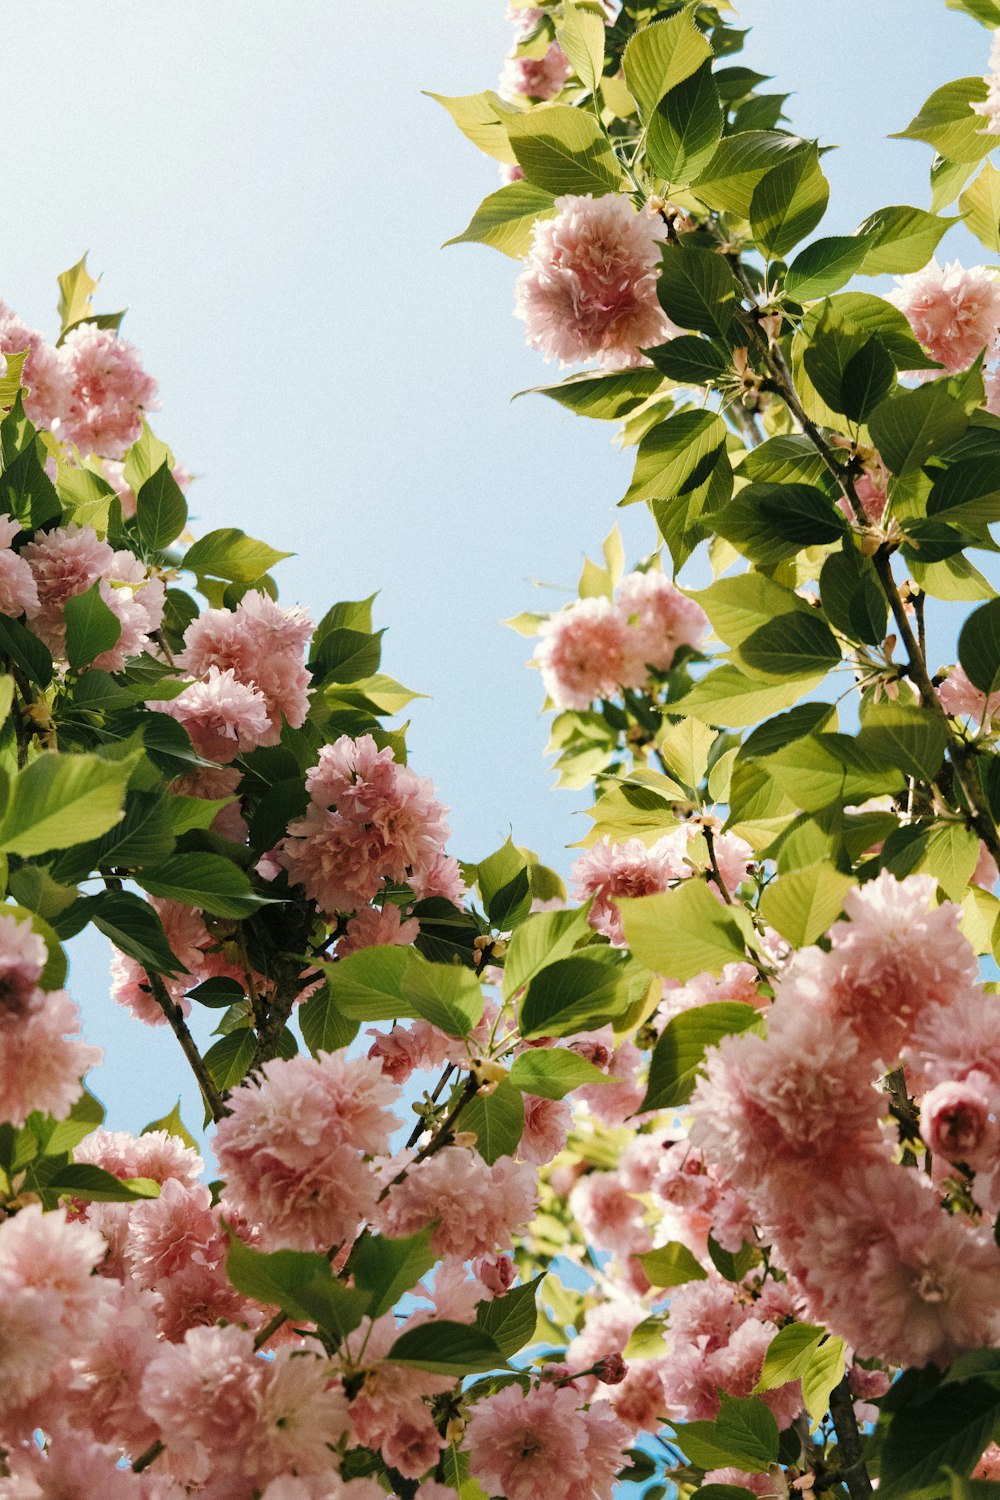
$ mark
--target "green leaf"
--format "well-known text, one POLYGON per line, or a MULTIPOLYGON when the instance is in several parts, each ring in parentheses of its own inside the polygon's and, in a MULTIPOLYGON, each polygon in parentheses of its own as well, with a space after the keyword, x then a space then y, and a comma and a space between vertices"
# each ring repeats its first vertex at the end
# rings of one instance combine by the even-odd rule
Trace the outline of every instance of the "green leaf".
POLYGON ((939 154, 955 162, 977 162, 990 153, 995 137, 983 133, 984 117, 972 110, 972 103, 983 103, 987 97, 986 80, 980 76, 962 78, 946 84, 934 91, 921 108, 918 114, 903 131, 895 133, 895 137, 923 141, 933 146, 939 154))
POLYGON ((734 1284, 742 1282, 747 1272, 759 1259, 759 1253, 754 1245, 744 1242, 739 1251, 735 1253, 725 1250, 709 1233, 708 1240, 708 1248, 710 1257, 716 1269, 723 1278, 734 1284))
POLYGON ((735 727, 747 726, 790 706, 819 684, 826 671, 811 678, 771 684, 749 678, 736 666, 724 665, 707 674, 685 696, 670 703, 671 712, 685 714, 706 723, 735 727))
POLYGON ((619 190, 623 172, 600 125, 590 114, 566 105, 543 105, 508 119, 508 133, 511 146, 528 182, 554 195, 591 193, 597 196, 619 190))
POLYGON ((86 270, 86 254, 72 267, 58 276, 59 296, 57 307, 62 333, 74 324, 90 316, 92 312, 91 296, 99 284, 86 270))
POLYGON ((719 251, 676 245, 664 249, 658 288, 659 301, 669 318, 680 327, 727 338, 735 307, 736 283, 728 264, 719 251))
POLYGON ((703 1421, 674 1425, 678 1444, 691 1462, 704 1469, 735 1467, 751 1472, 765 1472, 777 1458, 779 1441, 777 1424, 765 1402, 758 1397, 734 1398, 722 1392, 720 1416, 715 1422, 703 1421))
POLYGON ((1000 599, 994 599, 976 609, 968 616, 959 635, 958 648, 959 661, 973 685, 989 696, 1000 684, 1000 599))
POLYGON ((881 1450, 879 1500, 912 1500, 915 1496, 940 1494, 947 1485, 946 1470, 964 1474, 970 1471, 990 1440, 1000 1412, 1000 1392, 981 1380, 972 1380, 942 1387, 926 1400, 894 1410, 881 1450))
POLYGON ((225 1093, 238 1086, 244 1078, 252 1062, 256 1047, 256 1038, 252 1030, 246 1027, 241 1027, 221 1037, 206 1053, 203 1060, 208 1071, 220 1092, 225 1093))
POLYGON ((438 1260, 430 1245, 433 1230, 431 1226, 403 1239, 363 1233, 351 1252, 350 1267, 356 1286, 370 1297, 366 1313, 373 1320, 392 1309, 402 1294, 410 1290, 438 1260))
POLYGON ((170 471, 175 465, 175 458, 169 447, 155 436, 143 417, 141 434, 125 454, 123 478, 137 496, 142 488, 165 463, 170 471))
POLYGON ((510 1083, 525 1093, 551 1099, 561 1099, 579 1087, 603 1084, 615 1081, 585 1058, 570 1050, 559 1048, 529 1049, 514 1059, 510 1074, 510 1083))
POLYGON ((769 566, 794 555, 803 548, 837 541, 846 532, 846 520, 825 492, 813 486, 797 483, 784 484, 750 483, 737 492, 727 506, 712 518, 718 534, 733 543, 743 555, 759 565, 769 566))
POLYGON ((909 775, 925 781, 933 781, 938 775, 947 744, 947 728, 941 717, 924 707, 886 699, 878 704, 872 704, 864 715, 862 731, 856 740, 859 748, 884 760, 909 775))
POLYGON ((495 1341, 505 1358, 511 1358, 532 1341, 537 1323, 536 1295, 544 1275, 539 1275, 529 1282, 513 1288, 504 1296, 481 1302, 476 1312, 476 1326, 495 1341))
POLYGON ((829 1407, 831 1393, 843 1377, 845 1366, 845 1356, 843 1340, 830 1336, 818 1346, 809 1365, 801 1377, 804 1401, 814 1427, 821 1423, 829 1407))
POLYGON ((815 228, 824 215, 829 198, 829 185, 820 167, 817 146, 810 144, 768 171, 755 188, 750 203, 751 230, 757 243, 769 258, 781 258, 815 228))
POLYGON ((530 247, 535 221, 551 217, 556 212, 552 194, 525 181, 518 181, 503 187, 485 198, 462 233, 446 241, 445 245, 473 242, 487 244, 515 259, 524 256, 530 247))
POLYGON ((274 904, 273 899, 256 894, 245 872, 226 857, 210 853, 178 853, 149 870, 143 870, 138 877, 139 883, 151 895, 196 907, 215 916, 239 919, 251 915, 263 906, 274 904))
POLYGON ((317 679, 342 684, 357 683, 376 672, 380 664, 382 630, 373 633, 337 627, 328 631, 314 649, 310 665, 317 679))
POLYGON ((43 688, 50 684, 53 676, 53 661, 48 649, 41 640, 17 620, 0 615, 0 654, 8 657, 22 669, 30 681, 43 688))
POLYGON ((513 843, 509 836, 501 847, 478 864, 476 878, 486 911, 493 925, 503 930, 517 925, 529 912, 531 899, 528 877, 528 862, 523 854, 513 843))
POLYGON ((782 1329, 769 1345, 756 1391, 771 1390, 794 1380, 801 1379, 807 1408, 814 1425, 818 1425, 828 1410, 831 1392, 843 1377, 845 1364, 844 1341, 827 1334, 824 1328, 808 1324, 794 1323, 782 1329))
POLYGON ((436 1374, 460 1377, 468 1374, 483 1373, 503 1367, 505 1362, 503 1354, 495 1339, 478 1328, 445 1320, 439 1320, 408 1329, 398 1337, 385 1358, 385 1362, 428 1371, 436 1374))
POLYGON ((141 538, 149 548, 164 549, 179 536, 187 524, 188 510, 184 496, 171 471, 170 465, 165 459, 157 470, 141 485, 136 498, 136 521, 141 538))
POLYGON ((470 969, 460 964, 443 964, 430 962, 414 949, 407 950, 408 960, 402 979, 402 992, 412 1014, 427 1021, 448 1035, 465 1036, 478 1024, 484 1010, 484 999, 479 980, 470 969))
POLYGON ((232 582, 255 583, 279 561, 293 555, 287 552, 280 552, 266 544, 248 536, 239 528, 222 528, 213 531, 196 541, 185 554, 182 566, 189 571, 232 582))
MULTIPOLYGON (((663 382, 658 370, 633 369, 609 374, 585 374, 571 377, 555 385, 532 388, 517 395, 542 394, 581 415, 602 420, 617 420, 631 412, 659 390, 663 382)), ((537 630, 533 628, 527 634, 536 634, 537 630)))
POLYGON ((517 161, 507 135, 507 123, 521 112, 501 98, 494 91, 488 91, 466 96, 444 96, 425 90, 426 95, 443 106, 461 131, 477 148, 500 162, 510 165, 517 161))
POLYGON ((333 1003, 341 1014, 351 1020, 366 1021, 421 1017, 450 1035, 465 1036, 481 1017, 484 1003, 481 987, 472 971, 460 965, 431 963, 413 948, 389 946, 367 948, 324 966, 333 1003))
POLYGON ((703 338, 682 334, 647 352, 657 369, 669 378, 682 384, 701 386, 719 382, 729 368, 729 360, 714 344, 703 338))
POLYGON ((566 0, 562 22, 557 27, 557 38, 576 75, 588 90, 596 92, 603 73, 605 53, 605 27, 601 17, 566 0))
POLYGON ((861 269, 863 275, 891 274, 898 275, 911 273, 921 269, 933 256, 943 235, 960 220, 956 217, 942 217, 904 204, 880 209, 865 219, 856 232, 859 239, 863 239, 867 247, 861 269))
POLYGON ((708 1274, 685 1244, 672 1242, 660 1248, 638 1256, 651 1285, 658 1288, 670 1288, 698 1280, 707 1279, 708 1274))
POLYGON ((347 1020, 338 1009, 328 984, 324 986, 300 1006, 298 1013, 298 1019, 303 1038, 312 1055, 316 1056, 320 1051, 333 1052, 349 1045, 359 1031, 359 1022, 347 1020))
POLYGON ((841 550, 824 561, 820 576, 820 594, 824 611, 833 626, 847 636, 870 645, 879 645, 886 635, 888 607, 870 559, 862 555, 848 539, 841 550))
POLYGON ((313 1322, 334 1336, 338 1342, 359 1325, 369 1306, 371 1294, 367 1291, 349 1288, 335 1278, 326 1257, 320 1254, 288 1250, 266 1253, 252 1249, 231 1232, 226 1265, 228 1277, 235 1288, 254 1300, 278 1307, 294 1321, 313 1322))
POLYGON ((157 1198, 160 1193, 160 1183, 146 1178, 121 1179, 95 1165, 70 1162, 58 1170, 45 1184, 51 1191, 86 1201, 103 1202, 131 1202, 157 1198))
POLYGON ((65 1118, 55 1123, 45 1148, 48 1155, 57 1155, 63 1152, 70 1152, 84 1139, 103 1123, 105 1116, 104 1106, 85 1088, 65 1118))
POLYGON ((825 860, 783 874, 768 885, 760 901, 760 910, 766 921, 796 947, 808 946, 826 931, 842 910, 844 896, 852 883, 851 876, 841 873, 825 860))
POLYGON ((692 877, 670 891, 633 899, 622 898, 618 903, 628 943, 636 958, 654 973, 685 983, 696 975, 706 971, 718 973, 726 963, 745 959, 744 939, 739 927, 725 906, 712 893, 705 881, 692 877))
POLYGON ((513 1156, 523 1133, 525 1117, 523 1098, 519 1089, 506 1080, 500 1080, 491 1092, 480 1092, 462 1109, 461 1128, 476 1134, 476 1151, 490 1166, 503 1156, 513 1156))
POLYGON ((754 190, 767 172, 778 165, 786 157, 799 152, 805 143, 800 138, 771 131, 740 131, 722 138, 717 149, 693 186, 695 194, 709 208, 748 220, 754 190))
POLYGON ((884 345, 877 337, 872 337, 850 358, 844 372, 842 387, 843 413, 852 421, 859 424, 865 422, 870 414, 892 391, 896 383, 895 365, 884 345))
POLYGON ((936 468, 927 502, 927 515, 947 522, 979 527, 1000 520, 1000 478, 997 466, 997 453, 957 460, 941 470, 936 468))
POLYGON ((575 909, 533 914, 519 926, 512 936, 504 962, 502 994, 508 1000, 537 973, 546 966, 569 955, 577 944, 590 935, 585 910, 575 909))
POLYGON ((181 1140, 184 1145, 194 1150, 198 1150, 198 1143, 185 1126, 182 1120, 180 1112, 180 1099, 166 1116, 148 1123, 141 1131, 142 1135, 162 1131, 181 1140))
POLYGON ((99 837, 120 822, 125 791, 136 764, 136 756, 116 763, 94 754, 44 752, 13 780, 8 805, 0 823, 0 849, 27 858, 99 837))
POLYGON ((650 1063, 647 1091, 637 1113, 678 1107, 688 1102, 708 1048, 717 1044, 722 1037, 751 1029, 760 1030, 763 1018, 755 1007, 737 1002, 716 1002, 685 1011, 671 1020, 657 1041, 650 1063))
POLYGON ((722 134, 724 116, 715 85, 710 63, 705 63, 684 80, 671 89, 656 107, 648 122, 646 142, 646 157, 654 172, 670 183, 687 183, 694 179, 712 158, 722 134))
POLYGON ((687 410, 679 413, 654 427, 640 442, 631 486, 621 503, 625 505, 654 498, 668 498, 694 490, 708 478, 725 451, 725 424, 717 414, 706 410, 687 410))
POLYGON ((630 999, 631 974, 625 966, 575 954, 556 961, 541 969, 530 981, 521 1005, 520 1028, 522 1037, 565 1036, 613 1022, 626 1008, 630 999))
POLYGON ((1000 252, 1000 172, 988 160, 979 175, 959 196, 959 207, 965 216, 964 224, 981 242, 987 249, 994 253, 1000 252))
POLYGON ((149 904, 127 891, 106 891, 85 901, 87 917, 119 949, 151 972, 173 976, 187 971, 170 949, 159 916, 149 904))
POLYGON ((840 649, 830 629, 818 614, 804 614, 796 613, 771 620, 750 634, 734 652, 737 663, 752 675, 766 679, 807 678, 838 665, 841 658, 840 649))
POLYGON ((789 267, 785 277, 785 288, 791 296, 801 301, 816 299, 835 291, 848 282, 862 267, 871 241, 859 233, 852 236, 834 236, 817 240, 802 250, 789 267))
POLYGON ((712 59, 708 39, 694 26, 692 6, 688 6, 677 15, 643 28, 633 34, 624 51, 622 61, 626 83, 639 108, 640 117, 645 123, 667 93, 712 59))
POLYGON ((13 460, 8 460, 0 478, 0 513, 7 513, 17 518, 25 529, 36 529, 61 516, 62 510, 57 491, 45 471, 43 464, 45 453, 39 440, 31 441, 13 460))
POLYGON ((76 671, 87 666, 98 656, 116 646, 121 634, 120 620, 103 600, 99 579, 87 590, 70 598, 63 607, 66 626, 66 653, 70 666, 76 671))

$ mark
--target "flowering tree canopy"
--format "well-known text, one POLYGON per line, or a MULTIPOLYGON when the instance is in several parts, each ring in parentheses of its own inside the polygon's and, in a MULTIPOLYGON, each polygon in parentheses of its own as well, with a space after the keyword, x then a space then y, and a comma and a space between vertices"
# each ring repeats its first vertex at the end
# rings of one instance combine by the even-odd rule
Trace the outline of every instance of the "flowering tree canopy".
MULTIPOLYGON (((529 345, 573 372, 543 393, 579 414, 617 423, 635 469, 622 503, 649 507, 653 549, 629 572, 616 528, 565 608, 509 622, 534 638, 560 785, 594 791, 569 886, 514 839, 472 864, 450 853, 446 811, 390 721, 414 696, 383 671, 371 600, 338 602, 319 621, 280 601, 272 572, 287 554, 232 527, 190 535, 184 469, 147 424, 158 391, 81 262, 60 278, 60 331, 53 345, 0 304, 0 874, 0 1500, 381 1500, 609 1500, 617 1480, 705 1500, 801 1494, 973 1499, 1000 1488, 1000 1003, 984 966, 1000 956, 1000 600, 969 554, 996 551, 989 527, 1000 518, 1000 268, 937 264, 938 242, 961 215, 991 254, 1000 254, 1000 193, 989 153, 1000 128, 1000 73, 944 84, 901 134, 933 148, 930 208, 888 206, 847 235, 814 238, 829 198, 818 145, 787 130, 783 96, 762 94, 724 2, 566 0, 511 7, 514 40, 496 92, 438 99, 504 176, 461 234, 519 260, 514 303, 529 345), (67 992, 66 944, 90 922, 114 944, 111 993, 137 1020, 174 1033, 205 1100, 203 1147, 174 1110, 137 1136, 109 1129, 83 1077, 101 1061, 67 992), (940 602, 966 607, 954 664, 934 658, 940 602), (197 1007, 218 1011, 217 1040, 202 1053, 187 1023, 197 1007)), ((948 0, 998 29, 995 0, 948 0)))

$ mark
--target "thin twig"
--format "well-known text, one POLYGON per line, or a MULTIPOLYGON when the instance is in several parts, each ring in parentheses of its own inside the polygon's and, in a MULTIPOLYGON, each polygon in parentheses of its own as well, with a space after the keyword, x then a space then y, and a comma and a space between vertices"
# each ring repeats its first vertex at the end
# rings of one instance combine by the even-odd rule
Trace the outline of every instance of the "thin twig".
POLYGON ((830 1408, 840 1452, 842 1474, 852 1500, 867 1500, 874 1492, 864 1461, 862 1443, 846 1374, 832 1392, 830 1398, 830 1408))
POLYGON ((187 1026, 180 1006, 172 1000, 161 977, 146 970, 146 976, 152 995, 178 1040, 196 1078, 212 1117, 215 1123, 230 1113, 202 1057, 187 1026))

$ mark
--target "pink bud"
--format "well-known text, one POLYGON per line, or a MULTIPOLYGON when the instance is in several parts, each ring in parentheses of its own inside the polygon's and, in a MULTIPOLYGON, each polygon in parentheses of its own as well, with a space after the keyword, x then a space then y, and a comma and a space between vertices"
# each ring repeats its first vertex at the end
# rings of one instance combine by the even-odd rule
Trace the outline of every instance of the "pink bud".
POLYGON ((938 1085, 924 1096, 921 1109, 920 1128, 922 1137, 933 1153, 942 1155, 950 1161, 964 1163, 975 1169, 989 1165, 996 1152, 997 1126, 986 1097, 968 1081, 962 1082, 949 1081, 938 1085))
POLYGON ((621 1353, 617 1352, 605 1356, 594 1364, 593 1372, 597 1379, 604 1384, 613 1385, 621 1383, 626 1376, 628 1367, 621 1353))
POLYGON ((503 1297, 515 1280, 516 1269, 512 1258, 506 1254, 478 1257, 472 1264, 473 1274, 497 1297, 503 1297))

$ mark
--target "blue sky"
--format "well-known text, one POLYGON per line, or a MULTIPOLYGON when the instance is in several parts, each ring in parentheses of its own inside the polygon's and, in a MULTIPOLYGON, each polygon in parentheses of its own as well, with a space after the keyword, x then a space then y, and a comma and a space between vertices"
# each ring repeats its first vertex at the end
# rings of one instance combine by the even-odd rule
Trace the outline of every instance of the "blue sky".
MULTIPOLYGON (((531 645, 497 623, 522 609, 556 607, 573 590, 584 551, 597 551, 631 471, 603 424, 583 422, 540 396, 510 402, 513 392, 559 378, 525 347, 511 312, 515 263, 483 246, 440 248, 497 184, 495 164, 477 154, 421 89, 456 95, 492 86, 510 35, 500 0, 408 0, 362 6, 331 0, 262 7, 231 0, 175 0, 168 6, 92 0, 85 17, 72 0, 33 7, 29 42, 8 38, 0 68, 10 120, 20 126, 6 153, 2 297, 30 322, 54 335, 55 275, 88 250, 103 310, 130 307, 124 327, 161 383, 162 410, 152 424, 199 479, 189 498, 198 529, 235 524, 296 555, 278 570, 283 597, 322 613, 330 602, 379 590, 385 669, 431 699, 412 705, 411 761, 451 806, 455 853, 476 860, 511 832, 565 869, 584 798, 550 790, 538 676, 524 667, 531 645), (532 578, 557 585, 539 595, 532 578)), ((786 91, 795 128, 841 148, 823 159, 834 192, 822 233, 846 232, 886 203, 928 204, 929 147, 883 138, 904 126, 936 85, 986 68, 989 35, 938 0, 746 0, 742 23, 754 26, 744 58, 786 91)), ((105 942, 91 935, 74 946, 71 988, 109 1062, 92 1080, 117 1126, 136 1129, 182 1097, 190 1123, 198 1106, 169 1034, 135 1024, 107 999, 105 942)), ((641 506, 618 513, 632 557, 653 545, 652 524, 641 506)), ((945 256, 980 261, 983 251, 960 230, 943 241, 945 256)))

